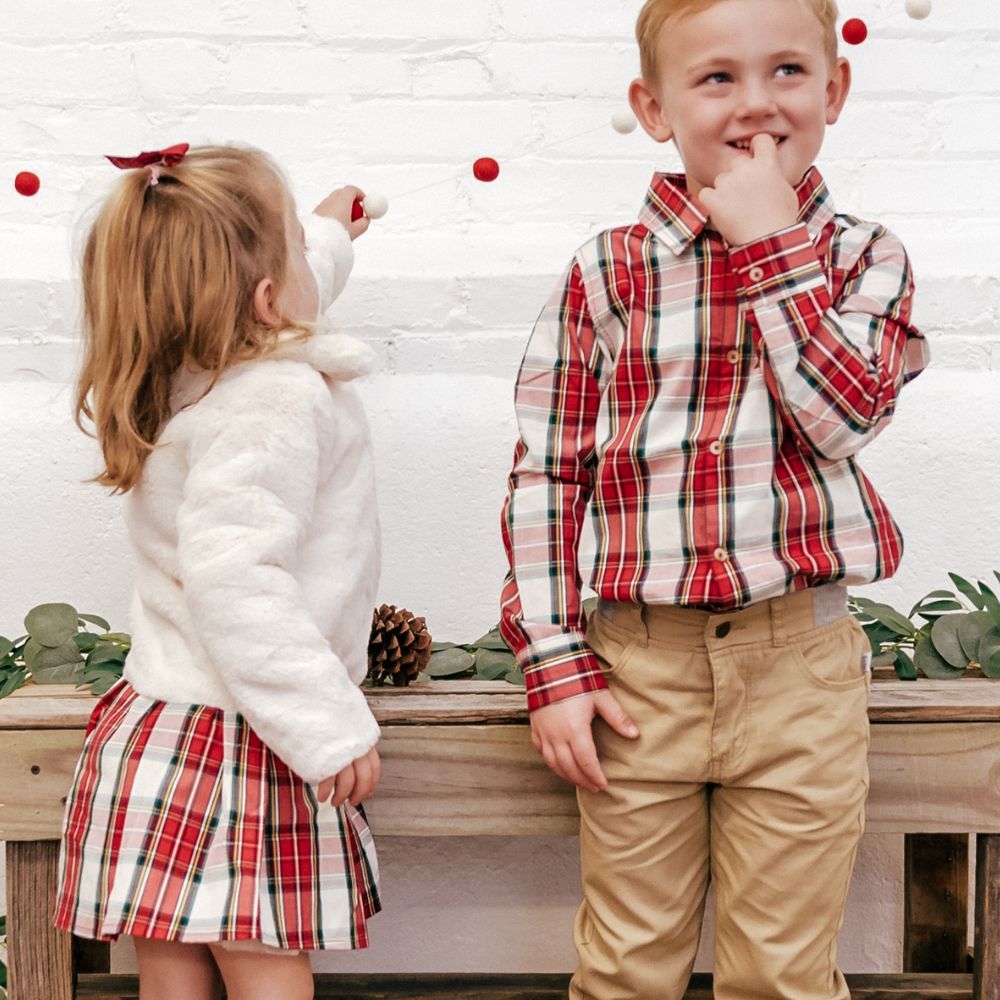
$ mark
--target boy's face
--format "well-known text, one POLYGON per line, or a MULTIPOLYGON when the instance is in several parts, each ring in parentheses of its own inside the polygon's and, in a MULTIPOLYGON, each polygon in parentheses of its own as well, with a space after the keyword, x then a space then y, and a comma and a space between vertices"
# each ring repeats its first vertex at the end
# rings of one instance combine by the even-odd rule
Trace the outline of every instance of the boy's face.
POLYGON ((836 122, 850 86, 850 70, 844 58, 831 65, 825 49, 823 27, 803 0, 724 0, 689 16, 668 18, 658 40, 658 80, 635 80, 630 91, 632 106, 647 132, 658 141, 674 140, 684 164, 689 192, 695 195, 746 155, 752 136, 764 132, 775 138, 781 174, 790 185, 796 185, 815 160, 827 125, 836 122))

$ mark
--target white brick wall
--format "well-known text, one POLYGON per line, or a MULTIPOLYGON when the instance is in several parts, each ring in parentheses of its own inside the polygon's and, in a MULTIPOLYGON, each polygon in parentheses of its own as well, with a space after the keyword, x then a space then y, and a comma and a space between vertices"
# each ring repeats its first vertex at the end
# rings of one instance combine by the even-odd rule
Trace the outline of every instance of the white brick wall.
MULTIPOLYGON (((66 599, 125 623, 129 568, 116 502, 81 482, 94 468, 94 450, 68 421, 78 311, 73 250, 82 214, 114 176, 100 157, 185 141, 244 141, 263 146, 284 163, 305 209, 335 184, 352 181, 391 195, 442 179, 447 183, 394 203, 359 246, 356 274, 339 306, 340 322, 378 347, 385 370, 365 387, 379 456, 387 555, 381 597, 425 613, 439 637, 471 637, 495 622, 503 561, 496 525, 513 438, 511 384, 530 324, 573 248, 600 226, 633 219, 652 167, 677 167, 676 157, 639 133, 620 137, 609 128, 544 150, 551 141, 604 125, 637 66, 630 32, 640 0, 422 0, 276 0, 267 4, 74 0, 0 1, 0 457, 3 461, 0 632, 13 632, 23 611, 39 601, 66 599), (495 185, 478 184, 466 172, 479 155, 496 155, 503 169, 495 185), (11 181, 20 168, 38 171, 44 187, 34 200, 18 197, 11 181)), ((870 448, 866 465, 903 524, 909 544, 903 570, 876 591, 902 603, 943 582, 948 568, 979 577, 1000 564, 1000 419, 1000 193, 1000 23, 993 0, 937 0, 930 20, 912 23, 902 12, 902 0, 844 0, 845 14, 867 17, 873 37, 851 55, 855 90, 819 161, 841 207, 886 221, 908 244, 918 279, 917 317, 932 342, 936 366, 907 390, 895 426, 870 448)), ((572 965, 569 925, 576 894, 572 841, 516 843, 385 842, 387 913, 372 927, 376 945, 369 954, 323 960, 323 968, 557 970, 572 965)), ((899 842, 881 837, 865 840, 842 941, 848 969, 890 969, 899 962, 899 842)))

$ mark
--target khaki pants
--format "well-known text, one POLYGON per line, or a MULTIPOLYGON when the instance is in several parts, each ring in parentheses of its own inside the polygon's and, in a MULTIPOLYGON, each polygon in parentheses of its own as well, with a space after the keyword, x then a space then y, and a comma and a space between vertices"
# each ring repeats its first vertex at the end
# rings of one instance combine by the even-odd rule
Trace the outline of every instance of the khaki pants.
POLYGON ((867 786, 869 646, 862 629, 847 612, 844 588, 828 586, 780 597, 727 615, 661 606, 601 604, 591 618, 587 635, 607 674, 610 689, 641 730, 638 741, 620 737, 598 718, 593 733, 610 788, 604 793, 579 792, 584 899, 573 928, 580 961, 570 987, 571 1000, 681 1000, 697 950, 709 878, 716 896, 715 997, 719 1000, 841 1000, 850 996, 836 961, 836 942, 863 822, 867 786))

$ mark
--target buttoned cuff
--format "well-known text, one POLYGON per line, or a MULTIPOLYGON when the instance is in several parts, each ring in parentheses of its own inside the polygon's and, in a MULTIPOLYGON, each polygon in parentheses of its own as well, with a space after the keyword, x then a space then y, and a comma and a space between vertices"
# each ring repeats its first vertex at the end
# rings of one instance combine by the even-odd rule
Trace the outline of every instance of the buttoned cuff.
POLYGON ((826 278, 808 229, 803 222, 761 238, 730 249, 729 261, 739 280, 741 295, 755 305, 768 305, 802 292, 826 286, 826 278))
POLYGON ((529 711, 577 696, 605 689, 607 685, 597 658, 585 641, 576 634, 568 634, 557 647, 541 651, 536 647, 527 647, 521 665, 525 676, 529 711))

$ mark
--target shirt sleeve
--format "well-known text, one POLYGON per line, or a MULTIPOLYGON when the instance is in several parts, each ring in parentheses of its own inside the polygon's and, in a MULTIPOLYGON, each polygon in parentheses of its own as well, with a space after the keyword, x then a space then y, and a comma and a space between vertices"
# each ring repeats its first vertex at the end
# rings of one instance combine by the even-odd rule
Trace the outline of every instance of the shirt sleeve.
MULTIPOLYGON (((298 561, 298 548, 313 514, 319 470, 318 416, 323 385, 317 374, 314 393, 308 391, 301 378, 280 375, 243 387, 219 383, 200 405, 214 406, 188 445, 188 472, 177 517, 179 574, 198 641, 243 716, 264 742, 304 780, 315 783, 335 774, 376 744, 380 732, 364 697, 310 615, 293 571, 298 561)), ((274 371, 288 367, 288 363, 263 361, 274 371)))
POLYGON ((597 368, 599 352, 579 267, 574 263, 541 314, 533 330, 518 375, 514 399, 519 432, 502 520, 502 534, 509 567, 501 605, 501 631, 525 673, 529 710, 606 687, 602 671, 585 638, 578 547, 587 504, 591 494, 595 451, 595 432, 600 396, 597 368))
MULTIPOLYGON (((838 300, 833 302, 822 263, 805 224, 799 224, 731 250, 730 261, 755 324, 755 348, 760 351, 768 390, 790 428, 808 448, 827 460, 843 459, 856 453, 890 423, 901 387, 925 367, 929 358, 925 339, 911 323, 913 280, 905 249, 896 237, 881 227, 874 227, 845 280, 838 300)), ((842 240, 858 232, 850 229, 842 240)))
POLYGON ((353 266, 354 259, 353 244, 344 226, 337 220, 313 214, 302 219, 306 240, 306 259, 316 278, 320 299, 319 311, 321 315, 326 312, 345 287, 353 266))

